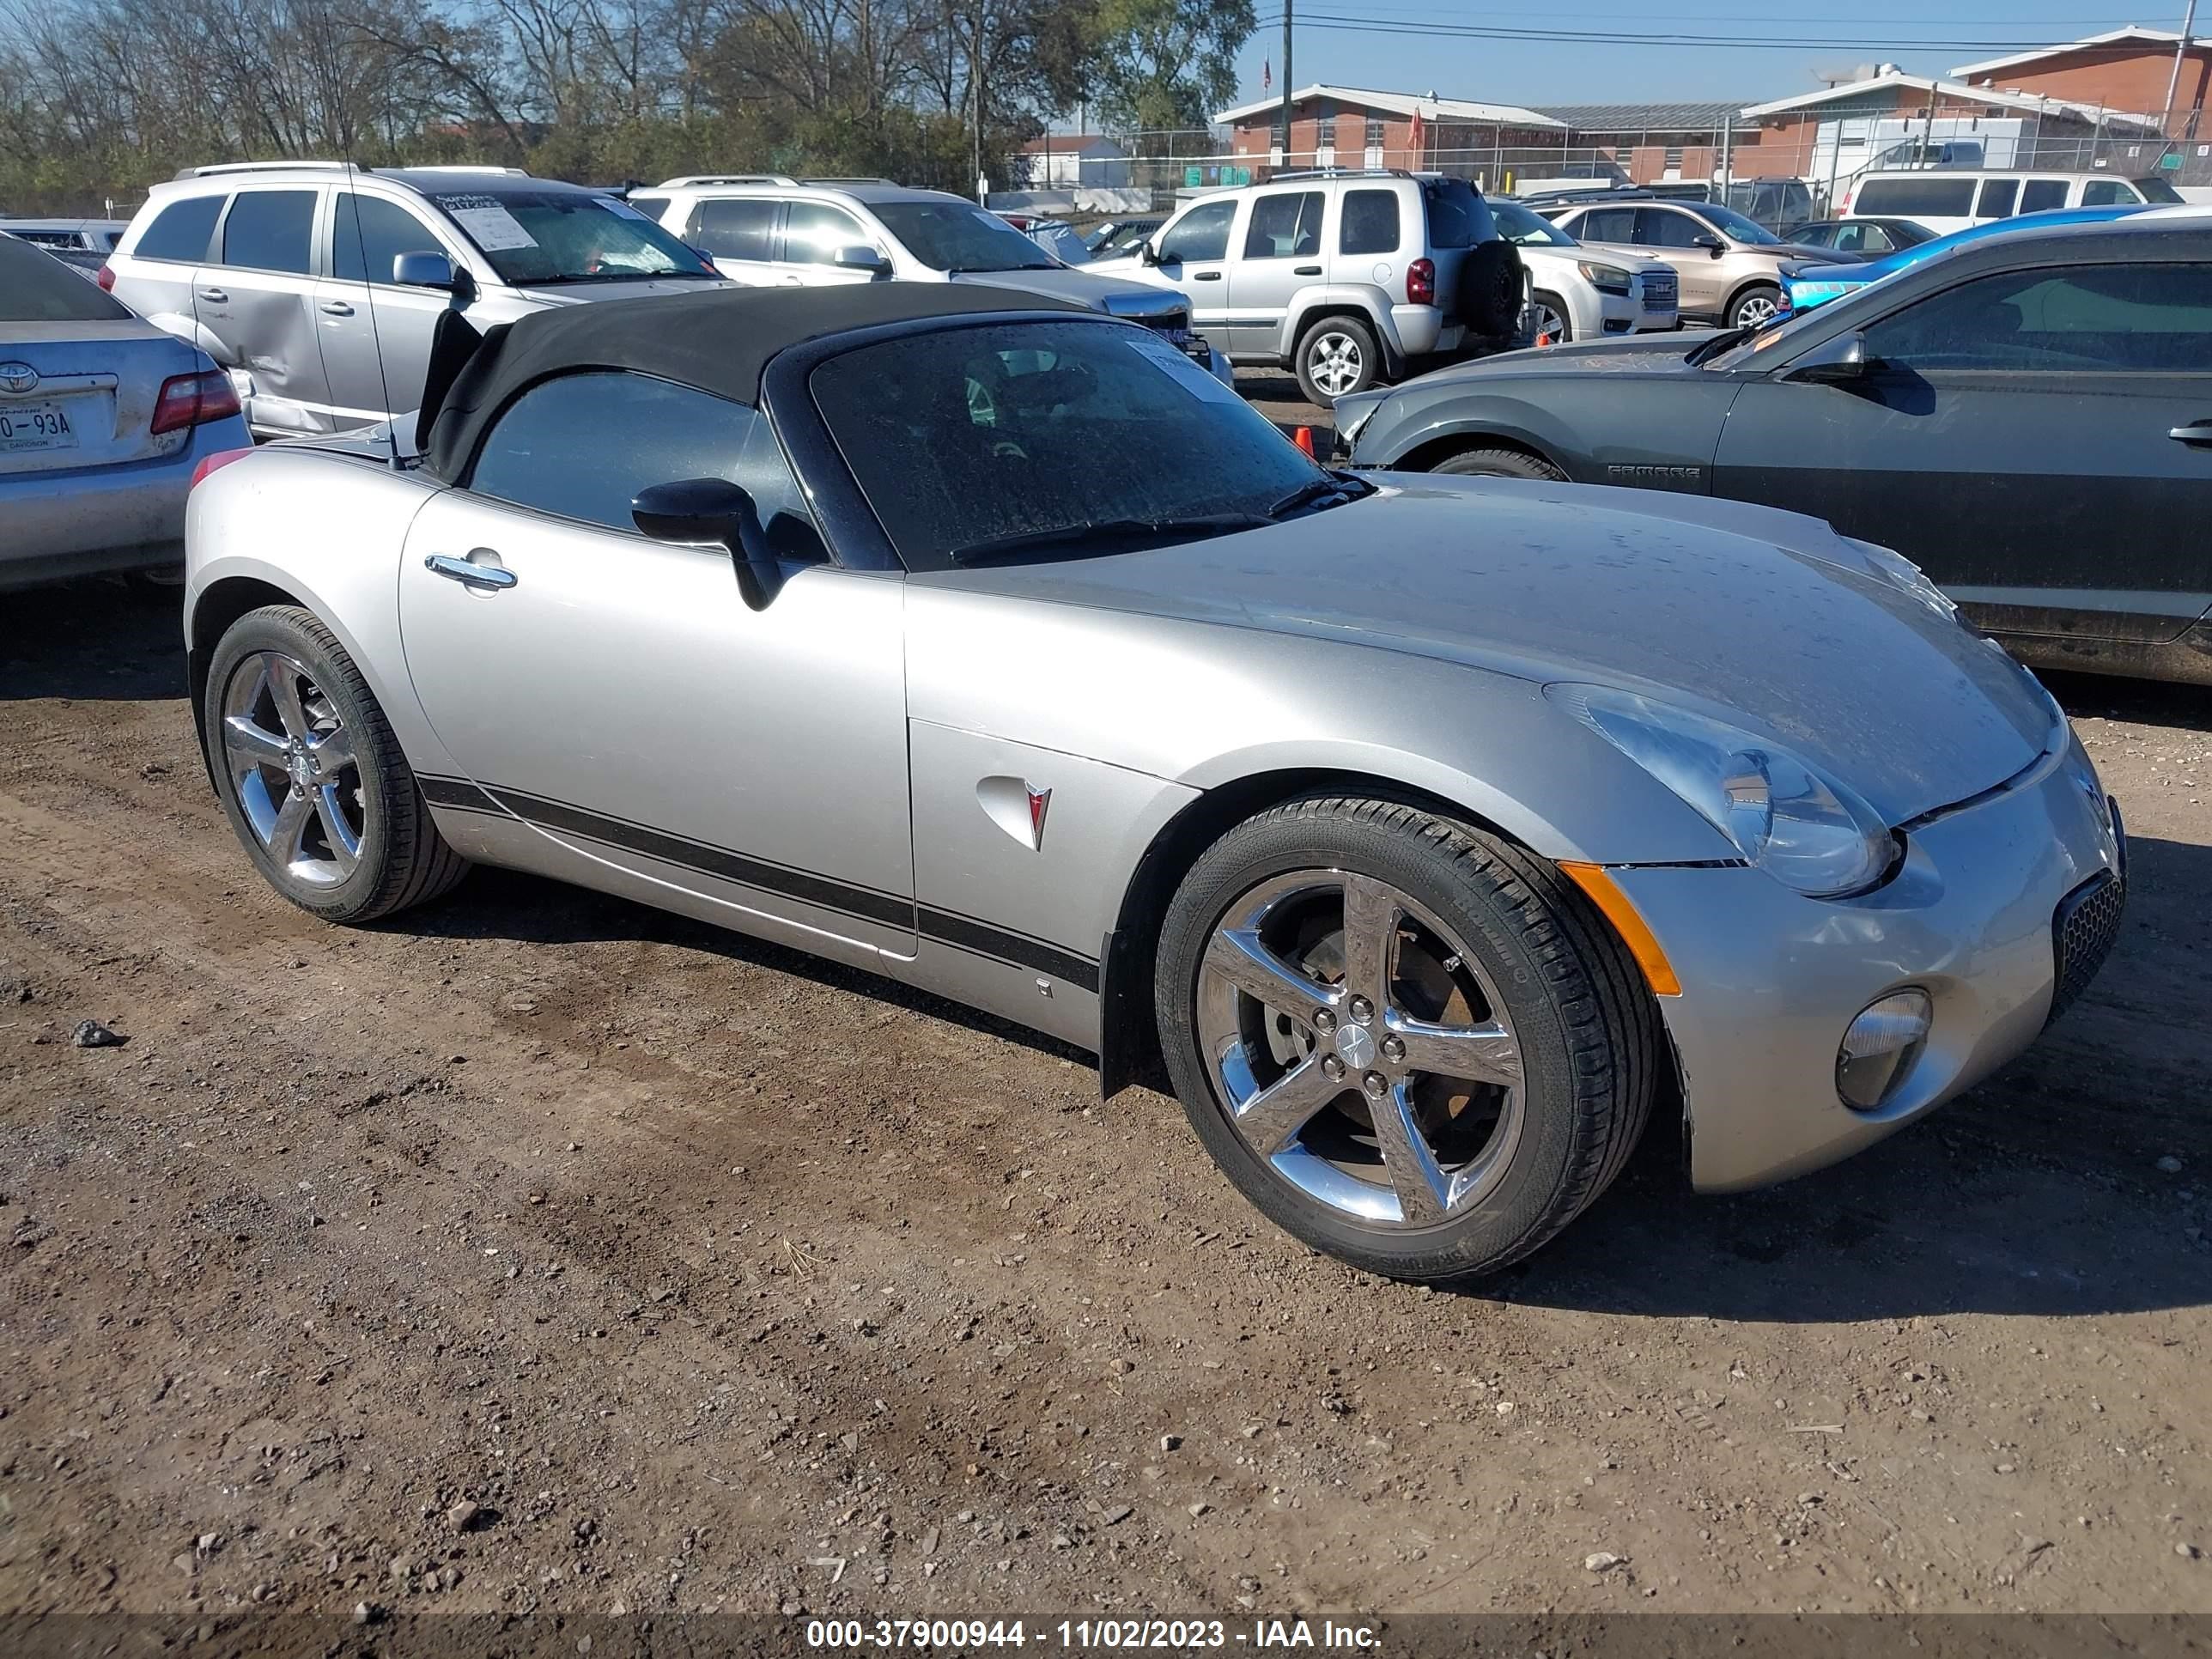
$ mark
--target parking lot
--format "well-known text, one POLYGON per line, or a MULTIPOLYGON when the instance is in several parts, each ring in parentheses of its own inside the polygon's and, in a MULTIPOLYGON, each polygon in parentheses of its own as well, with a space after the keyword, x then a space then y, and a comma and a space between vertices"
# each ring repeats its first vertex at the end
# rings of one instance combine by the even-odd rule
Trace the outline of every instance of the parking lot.
POLYGON ((202 772, 181 691, 174 589, 94 581, 9 597, 0 631, 0 1606, 70 1611, 277 1605, 345 1617, 356 1608, 1014 1611, 1603 1608, 2199 1610, 2212 1607, 2211 1243, 2212 704, 2199 691, 2089 679, 2054 681, 2133 828, 2130 911, 2118 951, 2080 1006, 1994 1081, 1861 1158, 1775 1191, 1691 1201, 1672 1126, 1656 1126, 1624 1181, 1551 1249, 1474 1295, 1426 1293, 1361 1276, 1268 1230, 1207 1164, 1172 1100, 1139 1091, 1103 1108, 1081 1057, 888 984, 605 897, 487 872, 437 905, 362 932, 325 927, 283 903, 245 864, 202 772), (115 1048, 72 1045, 87 1018, 128 1037, 115 1048))

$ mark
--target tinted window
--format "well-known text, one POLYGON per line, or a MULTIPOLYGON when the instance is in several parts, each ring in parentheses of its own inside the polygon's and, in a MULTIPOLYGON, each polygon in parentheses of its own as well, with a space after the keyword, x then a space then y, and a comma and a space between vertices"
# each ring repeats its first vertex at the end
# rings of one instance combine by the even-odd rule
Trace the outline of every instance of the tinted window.
POLYGON ((1318 191, 1275 193, 1255 198, 1243 248, 1245 258, 1259 259, 1311 257, 1318 254, 1324 197, 1318 191))
POLYGON ((1712 229, 1685 213, 1648 208, 1637 211, 1634 239, 1637 245, 1681 250, 1698 246, 1698 238, 1702 235, 1711 239, 1715 234, 1712 229))
POLYGON ((2186 200, 2166 179, 2156 175, 2132 180, 2132 187, 2143 202, 2152 204, 2179 204, 2186 200))
POLYGON ((635 534, 629 504, 640 490, 654 484, 708 476, 732 479, 750 491, 772 545, 784 558, 824 558, 821 539, 767 422, 756 410, 673 383, 631 374, 594 372, 569 374, 535 386, 515 400, 488 433, 476 459, 468 487, 477 494, 635 534))
POLYGON ((625 198, 629 205, 657 223, 661 221, 670 204, 671 198, 665 194, 634 191, 625 198))
POLYGON ((1572 224, 1572 233, 1579 240, 1626 244, 1634 241, 1637 216, 1636 210, 1628 207, 1590 210, 1572 224))
POLYGON ((1490 204, 1499 233, 1520 246, 1576 246, 1575 238, 1519 203, 1502 202, 1490 204))
POLYGON ((1705 222, 1707 227, 1719 231, 1735 241, 1753 246, 1778 246, 1780 239, 1763 226, 1727 205, 1720 204, 1699 203, 1686 210, 1705 222))
POLYGON ((1216 261, 1225 258, 1237 204, 1233 199, 1200 204, 1188 211, 1169 229, 1159 244, 1161 263, 1216 261))
POLYGON ((1983 182, 1978 204, 1976 216, 1987 219, 2006 218, 2013 216, 2021 183, 2017 179, 1990 179, 1983 182))
POLYGON ((1930 175, 1926 177, 1879 179, 1866 183, 1857 193, 1853 210, 1870 217, 1881 216, 1965 217, 1972 216, 1976 182, 1972 177, 1952 179, 1930 175))
POLYGON ((788 207, 785 233, 786 260, 829 264, 841 248, 856 246, 873 246, 873 240, 850 215, 828 204, 797 200, 788 207))
MULTIPOLYGON (((1081 531, 1082 526, 1261 512, 1323 474, 1247 404, 1170 344, 1144 331, 1103 323, 1000 324, 933 331, 864 346, 824 362, 811 377, 814 398, 872 506, 902 556, 912 568, 942 568, 953 551, 1007 537, 1081 531), (1143 454, 1142 466, 1100 466, 1098 457, 1143 454)), ((1056 540, 1021 557, 1075 557, 1198 538, 1206 531, 1176 534, 1136 532, 1088 541, 1056 540)))
POLYGON ((702 201, 695 205, 685 227, 685 240, 719 259, 763 262, 772 259, 775 217, 781 204, 772 201, 723 199, 702 201))
POLYGON ((2086 207, 2136 204, 2139 199, 2134 191, 2123 180, 2095 179, 2086 182, 2079 204, 2086 207))
POLYGON ((394 260, 399 254, 413 252, 446 252, 445 246, 415 214, 384 198, 342 192, 337 196, 332 234, 331 270, 339 279, 392 284, 394 260))
POLYGON ((127 320, 133 313, 68 265, 32 245, 0 234, 0 322, 62 322, 127 320))
POLYGON ((2212 264, 2131 264, 2004 273, 1963 283, 1868 327, 1867 356, 1909 369, 2072 370, 2084 373, 2212 371, 2212 264))
POLYGON ((2030 179, 2023 185, 2019 211, 2025 213, 2057 210, 2065 207, 2068 187, 2064 180, 2047 179, 2030 179))
POLYGON ((312 191, 262 191, 240 192, 223 222, 222 264, 232 267, 302 274, 311 271, 310 242, 318 194, 312 191))
POLYGON ((161 209, 141 236, 132 252, 136 258, 198 263, 206 258, 214 227, 224 198, 219 195, 192 197, 170 203, 161 209))
POLYGON ((1423 195, 1427 214, 1429 246, 1437 249, 1462 249, 1496 239, 1496 226, 1486 201, 1462 179, 1448 179, 1424 184, 1423 195))
POLYGON ((1400 243, 1400 219, 1398 197, 1395 191, 1384 190, 1353 190, 1344 195, 1340 216, 1339 252, 1347 254, 1395 252, 1400 243))

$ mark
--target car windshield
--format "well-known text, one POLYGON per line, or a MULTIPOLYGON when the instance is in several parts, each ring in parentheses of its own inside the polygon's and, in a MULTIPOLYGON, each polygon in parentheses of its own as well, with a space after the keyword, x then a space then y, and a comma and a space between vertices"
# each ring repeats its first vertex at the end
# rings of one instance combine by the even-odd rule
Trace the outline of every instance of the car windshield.
POLYGON ((949 199, 943 201, 872 203, 874 214, 893 237, 921 264, 943 272, 1056 269, 1033 241, 998 216, 963 202, 949 199))
POLYGON ((1489 204, 1501 234, 1518 245, 1570 247, 1580 246, 1574 237, 1519 203, 1493 200, 1489 204))
POLYGON ((1188 542, 1298 512, 1323 510, 1367 491, 1323 471, 1232 392, 1166 340, 1133 325, 1073 321, 952 326, 867 344, 826 361, 811 374, 811 395, 877 516, 908 568, 923 571, 994 558, 1069 559, 1188 542))
POLYGON ((541 190, 433 192, 428 198, 477 246, 504 282, 516 286, 681 277, 715 278, 717 272, 681 241, 623 202, 581 191, 541 190))
POLYGON ((1755 246, 1779 246, 1782 239, 1747 216, 1723 204, 1709 203, 1684 203, 1683 206, 1723 231, 1735 241, 1755 246))
POLYGON ((2137 179, 2132 181, 2146 203, 2159 204, 2179 204, 2186 201, 2171 182, 2162 177, 2153 175, 2137 179))
MULTIPOLYGON (((64 323, 127 320, 134 313, 76 271, 33 245, 0 233, 0 322, 64 323)), ((0 356, 5 356, 5 344, 0 343, 0 356)))

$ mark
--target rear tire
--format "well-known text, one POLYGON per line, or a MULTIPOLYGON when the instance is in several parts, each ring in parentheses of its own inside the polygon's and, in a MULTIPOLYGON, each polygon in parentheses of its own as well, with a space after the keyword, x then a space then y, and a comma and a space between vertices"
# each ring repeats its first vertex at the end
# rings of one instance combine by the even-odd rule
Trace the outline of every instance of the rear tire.
POLYGON ((1461 264, 1457 297, 1459 319, 1470 334, 1487 339, 1510 340, 1520 330, 1523 304, 1523 264, 1516 245, 1500 237, 1468 249, 1461 264))
POLYGON ((1332 407, 1336 398, 1369 390, 1382 378, 1382 354, 1372 329, 1361 319, 1333 314, 1316 320, 1302 335, 1296 349, 1295 369, 1301 391, 1309 401, 1322 407, 1332 407))
POLYGON ((1656 1010, 1632 963, 1588 901, 1547 862, 1500 838, 1409 805, 1360 797, 1314 796, 1278 805, 1232 830, 1198 860, 1171 902, 1161 931, 1155 994, 1163 1053, 1194 1131, 1224 1174, 1270 1220, 1304 1242, 1369 1272, 1423 1282, 1449 1282, 1492 1273, 1539 1249, 1596 1199, 1622 1168, 1649 1115, 1660 1055, 1656 1010))
POLYGON ((226 630, 212 653, 200 716, 219 795, 247 854, 276 892, 302 909, 336 923, 362 923, 425 902, 452 889, 469 865, 443 841, 401 748, 374 695, 339 641, 310 611, 283 605, 249 611, 226 630))
POLYGON ((1567 475, 1549 462, 1520 451, 1500 447, 1483 447, 1463 451, 1447 458, 1431 469, 1432 472, 1458 476, 1512 477, 1548 482, 1567 482, 1567 475))

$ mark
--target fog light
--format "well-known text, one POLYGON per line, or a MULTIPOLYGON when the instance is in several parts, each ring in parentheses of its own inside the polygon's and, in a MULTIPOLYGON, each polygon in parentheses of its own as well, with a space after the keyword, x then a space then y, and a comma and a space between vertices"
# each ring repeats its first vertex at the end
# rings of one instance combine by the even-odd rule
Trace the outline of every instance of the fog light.
POLYGON ((1853 1020, 1844 1034, 1836 1060, 1836 1087, 1844 1103, 1856 1110, 1873 1110, 1881 1105, 1918 1056, 1929 1030, 1931 1006, 1925 993, 1914 989, 1889 994, 1869 1005, 1853 1020))

